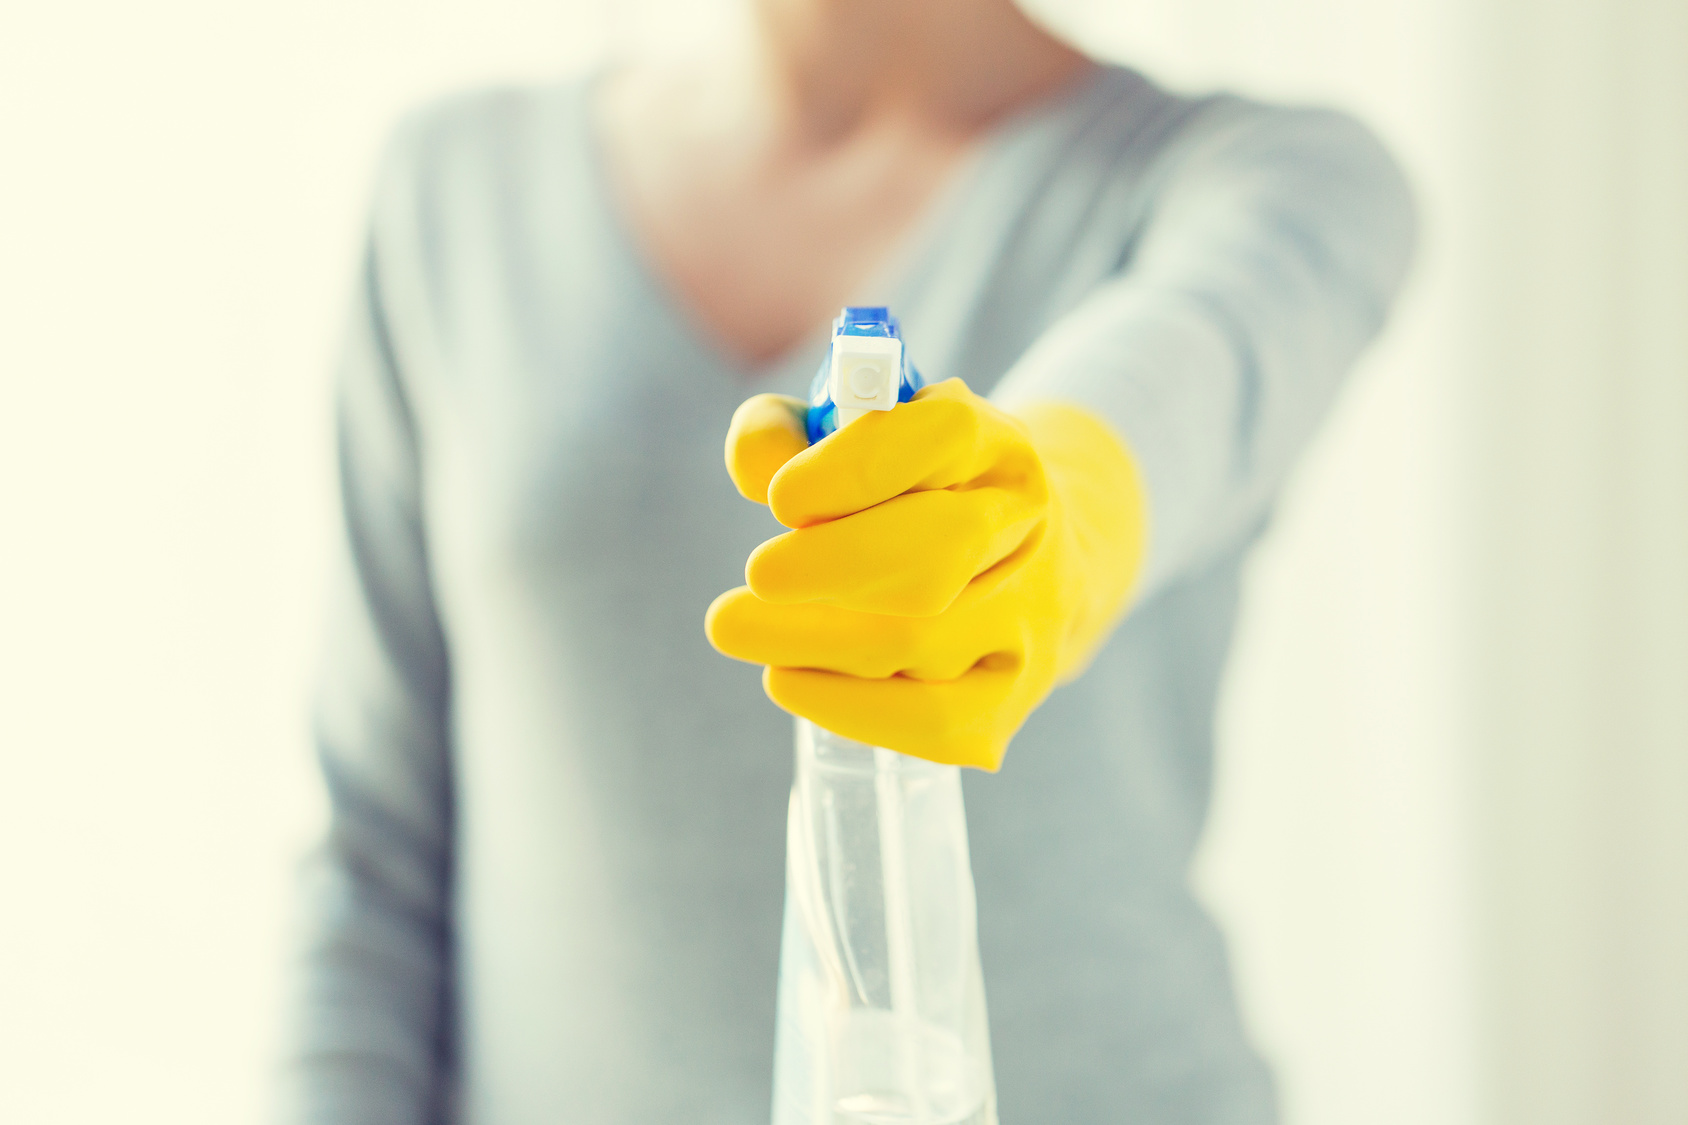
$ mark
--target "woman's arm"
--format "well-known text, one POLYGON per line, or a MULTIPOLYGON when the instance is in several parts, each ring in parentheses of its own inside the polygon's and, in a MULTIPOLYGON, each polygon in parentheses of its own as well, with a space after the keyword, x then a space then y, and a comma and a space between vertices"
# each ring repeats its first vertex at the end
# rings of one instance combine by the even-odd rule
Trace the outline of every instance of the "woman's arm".
POLYGON ((1313 433, 1353 360, 1378 331, 1406 270, 1416 226, 1409 190, 1397 166, 1365 127, 1330 111, 1268 108, 1225 97, 1206 107, 1161 158, 1160 180, 1141 242, 1123 271, 1052 327, 1005 376, 992 398, 1012 410, 1034 401, 1068 402, 1087 408, 1111 425, 1138 461, 1149 503, 1149 556, 1136 601, 1258 526, 1291 464, 1313 433))
POLYGON ((992 406, 955 380, 927 388, 900 409, 863 418, 811 448, 804 442, 800 402, 760 396, 741 407, 727 439, 727 465, 745 496, 768 503, 789 532, 760 546, 747 563, 748 585, 718 597, 705 622, 711 641, 725 654, 767 665, 764 688, 780 706, 848 736, 943 762, 997 769, 1015 732, 1056 683, 1080 673, 1128 604, 1254 529, 1359 349, 1375 334, 1405 269, 1412 215, 1402 178, 1368 133, 1338 114, 1265 109, 1220 99, 1162 157, 1145 232, 1127 267, 1046 334, 1007 375, 992 406))
POLYGON ((303 940, 288 996, 292 1014, 279 1120, 316 1125, 419 1125, 439 1119, 441 1082, 449 1047, 450 878, 452 839, 452 793, 449 732, 450 678, 446 647, 434 603, 421 512, 419 460, 415 426, 383 309, 378 240, 371 239, 338 388, 337 437, 344 524, 330 624, 315 708, 315 738, 329 803, 329 828, 302 871, 303 940))

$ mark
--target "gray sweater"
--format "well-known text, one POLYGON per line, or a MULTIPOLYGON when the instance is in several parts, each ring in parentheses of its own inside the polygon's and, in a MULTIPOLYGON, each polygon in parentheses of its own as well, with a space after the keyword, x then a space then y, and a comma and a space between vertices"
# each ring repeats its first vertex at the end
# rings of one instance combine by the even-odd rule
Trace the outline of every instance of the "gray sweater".
MULTIPOLYGON (((715 655, 702 636, 703 611, 777 525, 733 490, 720 460, 725 427, 737 403, 758 390, 802 394, 825 345, 825 325, 786 359, 753 372, 722 355, 641 258, 607 189, 586 112, 589 83, 465 96, 415 115, 396 135, 381 175, 337 403, 345 537, 314 723, 332 821, 306 868, 281 1120, 356 1125, 462 1120, 480 1125, 758 1125, 769 1113, 792 724, 760 692, 757 669, 715 655)), ((1001 1118, 1008 1125, 1255 1125, 1276 1119, 1270 1077, 1239 1025, 1222 940, 1185 878, 1209 800, 1214 702, 1236 610, 1239 566, 1285 475, 1399 287, 1413 235, 1403 177, 1365 129, 1337 113, 1169 95, 1130 71, 1107 68, 1075 92, 1002 125, 934 205, 891 267, 856 302, 891 305, 928 380, 958 376, 1004 403, 1051 397, 1084 404, 1110 420, 1140 458, 1151 498, 1153 544, 1143 596, 1086 675, 1055 693, 1016 737, 1000 775, 968 774, 966 792, 1001 1118)))

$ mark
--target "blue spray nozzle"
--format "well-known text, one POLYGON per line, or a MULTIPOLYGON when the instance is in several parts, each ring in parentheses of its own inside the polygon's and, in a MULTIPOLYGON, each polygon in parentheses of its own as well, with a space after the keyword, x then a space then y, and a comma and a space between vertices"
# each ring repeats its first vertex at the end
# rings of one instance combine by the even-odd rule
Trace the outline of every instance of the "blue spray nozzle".
POLYGON ((910 399, 925 383, 910 361, 901 339, 899 321, 883 306, 853 306, 844 308, 833 323, 833 339, 811 385, 806 427, 808 439, 811 445, 870 410, 887 410, 910 399))
POLYGON ((900 326, 898 320, 890 315, 887 306, 849 306, 844 308, 839 316, 833 321, 833 335, 881 336, 900 339, 900 326))

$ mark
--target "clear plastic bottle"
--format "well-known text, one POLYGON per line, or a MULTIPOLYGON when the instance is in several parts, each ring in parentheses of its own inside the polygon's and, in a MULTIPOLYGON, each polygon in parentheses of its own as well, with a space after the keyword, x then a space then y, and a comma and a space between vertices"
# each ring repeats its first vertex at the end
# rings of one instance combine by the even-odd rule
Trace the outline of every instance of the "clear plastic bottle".
MULTIPOLYGON (((855 742, 798 719, 795 774, 788 819, 787 887, 780 970, 773 1125, 996 1125, 995 1095, 960 770, 855 742)), ((904 352, 897 322, 884 308, 847 308, 835 322, 833 341, 812 392, 808 426, 811 443, 875 410, 888 410, 911 398, 922 382, 904 352)))
POLYGON ((996 1125, 995 1097, 963 798, 959 770, 854 742, 798 720, 796 773, 788 817, 787 889, 780 975, 773 1122, 779 1125, 996 1125))

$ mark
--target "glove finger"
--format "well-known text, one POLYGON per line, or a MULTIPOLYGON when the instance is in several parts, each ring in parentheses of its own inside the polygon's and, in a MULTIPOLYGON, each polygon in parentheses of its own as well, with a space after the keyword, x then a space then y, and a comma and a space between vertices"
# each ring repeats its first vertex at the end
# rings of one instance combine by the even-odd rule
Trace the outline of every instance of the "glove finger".
POLYGON ((872 412, 791 458, 773 477, 767 492, 775 517, 787 527, 800 528, 861 511, 912 490, 941 489, 972 482, 996 467, 1017 444, 1031 450, 1017 422, 968 390, 962 380, 954 379, 922 389, 911 401, 886 412, 872 412))
POLYGON ((1009 702, 1018 672, 981 666, 952 681, 932 683, 901 677, 867 679, 824 671, 769 666, 763 678, 765 692, 778 706, 845 737, 949 765, 969 766, 995 772, 1014 730, 1002 730, 1005 705, 1009 702))
POLYGON ((772 394, 758 394, 743 402, 733 414, 725 442, 725 459, 729 474, 742 496, 759 503, 767 503, 769 483, 781 467, 808 446, 805 424, 807 406, 802 399, 772 394))
POLYGON ((974 578, 1013 552, 1036 526, 1041 512, 1020 493, 997 488, 912 492, 855 514, 786 533, 760 545, 747 560, 746 580, 759 599, 778 604, 818 602, 868 613, 925 617, 944 612, 974 578))
POLYGON ((752 663, 832 671, 872 680, 899 675, 926 681, 953 680, 968 672, 991 647, 975 615, 958 607, 937 618, 911 618, 866 614, 815 603, 775 605, 762 601, 746 586, 718 596, 706 615, 706 632, 712 645, 723 654, 752 663))

